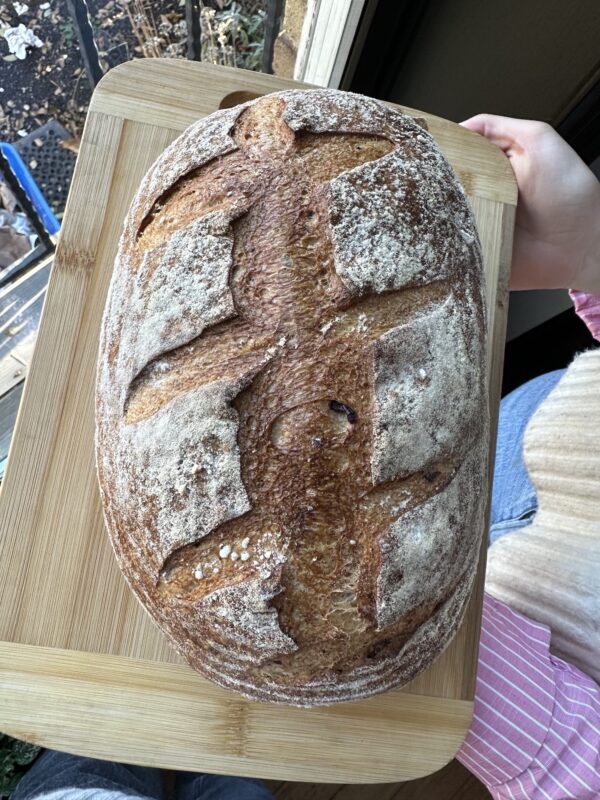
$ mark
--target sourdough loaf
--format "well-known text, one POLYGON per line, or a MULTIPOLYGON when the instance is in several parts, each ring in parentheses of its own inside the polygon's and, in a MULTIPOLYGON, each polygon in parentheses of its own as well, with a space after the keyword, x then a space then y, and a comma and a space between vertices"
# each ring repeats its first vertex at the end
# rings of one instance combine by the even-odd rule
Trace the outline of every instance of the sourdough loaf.
POLYGON ((487 405, 485 379, 485 322, 481 252, 473 217, 462 187, 423 124, 365 97, 329 90, 283 92, 216 113, 192 126, 163 153, 144 179, 125 222, 103 322, 97 382, 97 463, 106 523, 120 567, 140 601, 190 664, 211 680, 256 699, 310 706, 358 698, 406 683, 441 654, 460 623, 474 581, 487 491, 487 405))

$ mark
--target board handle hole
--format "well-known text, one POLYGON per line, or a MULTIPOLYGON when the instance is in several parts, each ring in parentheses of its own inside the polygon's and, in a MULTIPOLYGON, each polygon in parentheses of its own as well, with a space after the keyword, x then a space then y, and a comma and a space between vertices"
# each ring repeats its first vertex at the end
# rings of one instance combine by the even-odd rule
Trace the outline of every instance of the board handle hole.
POLYGON ((223 97, 219 104, 219 109, 231 108, 235 106, 258 98, 263 94, 241 90, 229 93, 223 97))

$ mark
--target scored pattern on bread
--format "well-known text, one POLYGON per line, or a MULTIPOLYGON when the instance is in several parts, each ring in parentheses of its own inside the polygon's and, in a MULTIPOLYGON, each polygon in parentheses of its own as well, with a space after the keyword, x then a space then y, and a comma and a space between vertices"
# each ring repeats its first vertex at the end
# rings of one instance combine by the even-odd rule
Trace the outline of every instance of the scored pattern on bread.
POLYGON ((376 623, 378 628, 383 629, 400 621, 399 614, 411 614, 426 606, 435 607, 446 600, 449 586, 454 591, 458 582, 465 579, 465 571, 470 570, 480 541, 470 536, 468 526, 474 524, 479 500, 476 479, 480 451, 476 448, 474 452, 469 453, 444 492, 435 494, 410 510, 392 524, 386 537, 382 540, 381 549, 383 554, 377 584, 376 623), (439 580, 439 574, 444 574, 444 583, 439 580))
POLYGON ((479 376, 471 367, 479 353, 475 316, 468 322, 455 295, 453 291, 429 313, 401 324, 381 336, 375 346, 374 404, 373 412, 374 444, 371 457, 373 482, 378 483, 407 475, 423 468, 423 464, 443 459, 461 461, 481 435, 479 376))
POLYGON ((135 375, 152 360, 172 347, 177 347, 181 341, 188 341, 199 335, 209 326, 234 316, 235 310, 228 280, 231 267, 233 242, 228 221, 222 212, 212 212, 196 220, 186 227, 178 230, 163 244, 144 253, 134 288, 140 295, 132 300, 132 305, 144 305, 144 315, 137 330, 132 368, 135 375))
POLYGON ((310 705, 360 697, 409 681, 443 650, 459 625, 474 578, 486 491, 487 428, 481 252, 472 216, 462 188, 428 133, 419 124, 373 100, 330 90, 279 93, 217 114, 191 127, 161 157, 144 180, 125 225, 103 325, 97 385, 97 461, 106 522, 120 566, 145 607, 193 666, 215 681, 254 698, 310 705))

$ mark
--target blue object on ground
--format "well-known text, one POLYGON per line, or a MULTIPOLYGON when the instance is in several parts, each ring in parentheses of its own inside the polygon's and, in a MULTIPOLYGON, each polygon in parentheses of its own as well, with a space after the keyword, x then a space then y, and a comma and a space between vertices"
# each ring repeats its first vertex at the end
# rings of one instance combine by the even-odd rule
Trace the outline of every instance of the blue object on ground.
POLYGON ((60 224, 51 209, 25 163, 14 146, 8 143, 0 142, 0 149, 7 160, 13 172, 27 195, 28 196, 48 234, 53 235, 57 233, 60 229, 60 224))

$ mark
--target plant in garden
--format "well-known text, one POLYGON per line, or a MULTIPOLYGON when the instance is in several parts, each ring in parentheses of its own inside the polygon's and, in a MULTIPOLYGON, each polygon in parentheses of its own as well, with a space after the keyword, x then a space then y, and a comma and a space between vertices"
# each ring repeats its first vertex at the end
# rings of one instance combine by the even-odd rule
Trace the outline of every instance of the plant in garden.
POLYGON ((148 57, 161 57, 168 43, 165 37, 161 37, 158 32, 154 15, 151 5, 143 0, 125 0, 120 4, 127 15, 134 35, 138 41, 143 56, 148 57))
POLYGON ((75 42, 76 36, 76 31, 73 22, 69 17, 60 27, 62 32, 64 43, 67 49, 71 48, 75 42))
POLYGON ((9 797, 16 787, 19 781, 40 752, 40 747, 13 738, 4 734, 0 734, 0 798, 9 797))
POLYGON ((200 6, 202 32, 201 37, 201 59, 216 64, 260 71, 264 41, 264 27, 265 17, 264 2, 245 3, 244 7, 235 0, 217 0, 218 8, 209 7, 201 1, 200 6))

